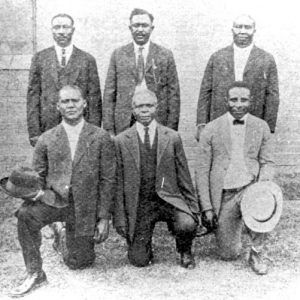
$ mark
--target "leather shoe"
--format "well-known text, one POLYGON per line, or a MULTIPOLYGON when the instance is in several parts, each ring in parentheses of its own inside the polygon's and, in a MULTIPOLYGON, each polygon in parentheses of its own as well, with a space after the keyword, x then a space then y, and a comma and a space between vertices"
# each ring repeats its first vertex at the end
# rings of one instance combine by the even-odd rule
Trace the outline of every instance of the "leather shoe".
POLYGON ((182 253, 181 254, 181 258, 180 263, 182 267, 189 269, 194 269, 195 267, 196 266, 194 257, 191 252, 184 252, 182 253))
POLYGON ((11 291, 9 294, 10 297, 20 297, 41 286, 42 285, 47 283, 47 278, 45 273, 42 271, 40 272, 36 272, 32 274, 28 274, 26 278, 23 283, 11 291))
POLYGON ((250 253, 248 261, 250 266, 255 273, 259 275, 264 275, 268 273, 268 267, 263 258, 262 253, 257 251, 252 248, 250 251, 250 253))

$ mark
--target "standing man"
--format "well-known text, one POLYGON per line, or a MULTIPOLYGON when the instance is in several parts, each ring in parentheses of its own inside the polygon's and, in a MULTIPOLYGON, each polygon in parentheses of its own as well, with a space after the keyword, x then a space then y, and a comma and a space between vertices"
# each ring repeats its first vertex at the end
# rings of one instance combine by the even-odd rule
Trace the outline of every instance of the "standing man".
POLYGON ((17 212, 18 222, 18 236, 22 250, 28 276, 21 285, 10 293, 14 296, 21 296, 46 281, 46 276, 42 268, 42 261, 40 253, 41 238, 40 231, 46 225, 56 221, 66 221, 66 241, 67 251, 63 257, 65 263, 72 269, 81 269, 90 266, 95 259, 94 242, 103 242, 108 236, 109 219, 113 195, 115 175, 115 154, 113 142, 107 132, 85 121, 83 117, 83 112, 87 104, 79 87, 75 86, 64 86, 59 92, 59 98, 57 108, 62 116, 62 122, 58 125, 40 136, 34 150, 33 165, 41 180, 41 191, 30 201, 25 202, 17 212), (49 198, 49 193, 57 196, 49 198))
POLYGON ((225 101, 227 88, 235 81, 243 81, 249 84, 254 102, 249 113, 266 121, 269 126, 272 133, 276 132, 275 131, 279 101, 278 77, 276 64, 272 55, 254 45, 253 40, 255 32, 255 22, 249 15, 240 15, 233 23, 232 31, 233 35, 233 44, 218 51, 211 56, 206 67, 202 81, 198 103, 197 114, 197 131, 196 138, 199 139, 199 133, 207 123, 226 113, 226 108, 225 101))
POLYGON ((117 193, 115 202, 114 221, 117 232, 128 241, 128 256, 130 263, 138 267, 143 267, 152 262, 153 257, 151 241, 155 223, 161 221, 167 222, 169 229, 175 235, 177 249, 181 257, 181 266, 190 269, 195 268, 195 262, 191 250, 193 239, 196 233, 198 207, 185 155, 179 134, 173 130, 163 126, 155 120, 157 101, 156 95, 148 90, 138 90, 133 97, 132 102, 133 112, 137 122, 130 128, 116 137, 117 165, 117 193))
MULTIPOLYGON (((248 113, 250 109, 250 102, 255 103, 250 96, 250 86, 242 82, 235 82, 228 88, 226 104, 229 112, 207 124, 201 133, 199 145, 198 167, 196 169, 196 181, 202 216, 202 224, 208 228, 216 228, 216 238, 219 248, 220 256, 225 260, 236 259, 241 251, 241 236, 244 219, 241 213, 241 202, 244 195, 255 181, 261 182, 271 180, 273 176, 273 169, 274 165, 272 144, 270 142, 270 130, 266 122, 248 113)), ((267 273, 267 266, 262 257, 263 236, 249 229, 252 246, 250 252, 249 263, 254 272, 261 275, 267 273)), ((256 201, 255 196, 252 202, 256 201)))
POLYGON ((131 107, 132 97, 135 91, 136 86, 140 85, 154 92, 158 100, 157 113, 157 120, 163 125, 178 131, 179 116, 180 112, 180 91, 176 67, 172 52, 150 41, 150 37, 154 28, 153 23, 153 15, 142 9, 135 9, 131 12, 129 28, 133 38, 133 42, 117 49, 112 54, 105 85, 103 109, 103 127, 113 135, 120 133, 130 127, 135 121, 131 107))
POLYGON ((39 136, 44 132, 52 128, 60 123, 61 119, 59 112, 56 108, 56 104, 58 99, 58 91, 65 85, 76 85, 80 87, 87 102, 86 108, 84 114, 86 120, 91 123, 97 126, 101 126, 102 114, 101 92, 96 62, 93 56, 75 47, 72 42, 72 37, 75 29, 73 18, 66 14, 58 14, 52 18, 51 22, 54 45, 35 54, 32 60, 29 77, 29 83, 27 97, 27 121, 30 144, 34 146, 39 136))

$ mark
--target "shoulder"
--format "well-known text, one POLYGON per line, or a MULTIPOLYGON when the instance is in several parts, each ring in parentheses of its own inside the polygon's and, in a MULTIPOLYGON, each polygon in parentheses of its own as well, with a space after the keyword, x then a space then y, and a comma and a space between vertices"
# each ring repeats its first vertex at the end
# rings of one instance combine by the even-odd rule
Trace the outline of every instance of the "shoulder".
POLYGON ((270 130, 269 126, 266 121, 255 116, 251 114, 248 115, 249 124, 253 127, 261 130, 265 132, 270 132, 270 130))
POLYGON ((157 128, 161 133, 167 135, 171 140, 176 141, 180 141, 181 139, 181 137, 178 131, 176 131, 168 127, 162 125, 158 123, 157 128))
POLYGON ((211 59, 214 59, 221 58, 221 59, 225 57, 229 54, 232 53, 233 49, 233 47, 234 46, 231 45, 227 46, 216 51, 211 55, 211 59))
POLYGON ((114 141, 117 143, 122 143, 125 139, 133 134, 136 129, 135 125, 133 125, 133 126, 120 133, 114 137, 114 141))
POLYGON ((95 61, 95 58, 89 53, 83 50, 78 48, 75 45, 73 51, 77 52, 76 53, 76 55, 80 56, 80 57, 85 59, 89 61, 95 61))
POLYGON ((263 49, 256 46, 254 46, 253 49, 255 51, 261 56, 268 58, 272 58, 273 60, 273 56, 272 54, 268 52, 263 49))
POLYGON ((54 46, 50 47, 49 47, 41 50, 34 54, 33 59, 43 59, 47 57, 54 51, 55 51, 54 46))
POLYGON ((133 52, 134 50, 133 44, 132 42, 127 44, 116 48, 115 50, 114 48, 113 55, 119 55, 125 53, 126 53, 132 50, 133 52))
POLYGON ((172 51, 169 49, 165 47, 152 42, 151 43, 152 47, 156 50, 164 54, 168 55, 172 54, 172 51))

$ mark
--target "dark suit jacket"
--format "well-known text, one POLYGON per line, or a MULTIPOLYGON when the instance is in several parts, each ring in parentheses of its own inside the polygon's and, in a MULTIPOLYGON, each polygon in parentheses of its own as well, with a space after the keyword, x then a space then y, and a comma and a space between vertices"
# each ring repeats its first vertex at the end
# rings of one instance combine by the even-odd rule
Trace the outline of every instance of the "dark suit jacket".
MULTIPOLYGON (((254 46, 250 53, 249 57, 244 70, 243 80, 250 85, 252 94, 253 102, 250 113, 266 121, 271 129, 271 133, 275 131, 279 101, 278 77, 276 64, 272 55, 259 48, 254 46)), ((211 56, 206 67, 200 90, 197 112, 197 124, 207 123, 224 114, 227 110, 224 100, 226 97, 226 91, 229 85, 234 82, 235 78, 234 73, 234 53, 233 44, 218 51, 211 56)))
POLYGON ((46 132, 40 136, 34 150, 33 163, 33 168, 41 175, 43 189, 51 190, 58 195, 53 202, 45 204, 56 207, 64 207, 68 205, 69 194, 71 188, 74 201, 76 222, 75 227, 76 235, 83 236, 90 236, 94 234, 94 230, 96 218, 109 218, 109 215, 113 197, 115 177, 115 156, 114 145, 108 133, 101 129, 86 122, 80 134, 75 154, 74 160, 72 162, 68 138, 65 129, 61 124, 46 132))
MULTIPOLYGON (((217 215, 220 209, 223 186, 226 173, 230 163, 231 155, 231 141, 229 121, 226 114, 207 124, 201 133, 199 144, 198 163, 196 169, 196 178, 197 190, 200 196, 201 211, 213 208, 217 215)), ((246 126, 244 148, 244 155, 246 167, 256 180, 272 180, 274 171, 274 163, 272 143, 270 141, 270 130, 266 122, 252 115, 248 115, 246 126)))
MULTIPOLYGON (((156 191, 160 198, 177 208, 189 214, 195 213, 199 210, 183 147, 179 134, 173 130, 158 124, 157 130, 158 138, 156 178, 156 191)), ((124 226, 128 228, 129 236, 132 240, 134 232, 139 199, 140 183, 140 157, 138 135, 135 125, 118 135, 115 139, 117 158, 117 190, 114 213, 114 222, 115 226, 124 226)))
MULTIPOLYGON (((112 54, 106 80, 103 101, 103 128, 109 131, 112 131, 117 134, 129 128, 132 114, 132 106, 131 102, 137 83, 137 74, 136 61, 133 42, 129 44, 117 49, 112 54)), ((178 127, 180 110, 180 91, 175 62, 171 51, 151 42, 149 47, 149 51, 145 68, 145 81, 148 89, 154 92, 158 98, 157 119, 161 124, 177 131, 178 127)))
POLYGON ((79 49, 74 46, 72 54, 65 69, 65 75, 59 79, 58 71, 59 69, 59 64, 54 46, 43 50, 34 55, 31 65, 29 77, 29 81, 27 97, 27 121, 29 136, 30 139, 37 136, 59 124, 61 120, 60 114, 57 110, 56 105, 58 98, 58 92, 62 86, 69 84, 77 85, 83 90, 83 96, 87 101, 87 107, 85 113, 85 119, 89 122, 100 127, 102 118, 102 105, 100 85, 96 62, 93 56, 79 49))

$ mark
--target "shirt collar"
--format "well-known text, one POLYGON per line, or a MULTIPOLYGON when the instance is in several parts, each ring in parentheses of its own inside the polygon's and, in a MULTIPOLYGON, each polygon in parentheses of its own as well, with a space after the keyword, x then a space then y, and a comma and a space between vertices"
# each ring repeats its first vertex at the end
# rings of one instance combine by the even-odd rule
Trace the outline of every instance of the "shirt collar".
POLYGON ((66 53, 66 56, 72 55, 71 54, 73 50, 73 44, 71 41, 70 45, 66 46, 67 47, 63 47, 59 46, 55 41, 54 45, 56 52, 57 54, 58 52, 59 58, 62 54, 62 49, 65 49, 66 53))
MULTIPOLYGON (((151 132, 155 132, 157 126, 157 122, 154 118, 148 126, 147 126, 149 129, 149 135, 150 133, 151 132)), ((144 133, 144 127, 146 127, 142 124, 138 122, 136 122, 136 127, 138 132, 139 131, 140 133, 144 133)))
POLYGON ((65 122, 65 120, 62 120, 61 123, 67 132, 68 131, 79 132, 81 131, 83 127, 85 122, 83 117, 80 122, 77 124, 73 126, 65 122))
POLYGON ((140 47, 141 47, 145 48, 143 50, 144 53, 148 53, 149 52, 150 40, 148 40, 146 44, 142 45, 139 45, 134 42, 136 41, 133 41, 134 49, 135 53, 138 53, 140 47))
MULTIPOLYGON (((233 122, 235 119, 231 114, 230 112, 227 112, 228 119, 230 124, 233 124, 233 122)), ((246 124, 249 113, 246 113, 240 120, 242 121, 243 120, 245 121, 245 125, 246 124)))
POLYGON ((245 53, 250 53, 254 45, 253 41, 249 46, 243 48, 239 47, 234 43, 233 44, 234 52, 245 53))

